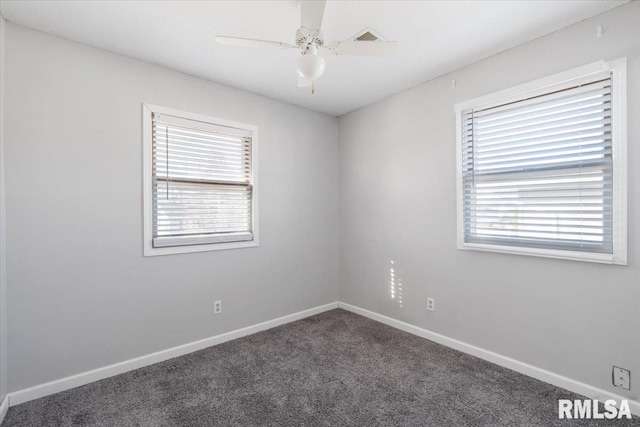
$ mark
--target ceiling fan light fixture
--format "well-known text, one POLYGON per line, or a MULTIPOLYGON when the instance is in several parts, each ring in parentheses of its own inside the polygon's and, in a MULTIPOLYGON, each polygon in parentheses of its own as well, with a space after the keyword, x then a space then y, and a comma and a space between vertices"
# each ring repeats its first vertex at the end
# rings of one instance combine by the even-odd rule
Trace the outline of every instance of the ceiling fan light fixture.
POLYGON ((310 80, 314 80, 320 77, 326 69, 326 63, 325 59, 317 54, 317 48, 312 51, 306 53, 297 58, 296 65, 299 77, 310 80))

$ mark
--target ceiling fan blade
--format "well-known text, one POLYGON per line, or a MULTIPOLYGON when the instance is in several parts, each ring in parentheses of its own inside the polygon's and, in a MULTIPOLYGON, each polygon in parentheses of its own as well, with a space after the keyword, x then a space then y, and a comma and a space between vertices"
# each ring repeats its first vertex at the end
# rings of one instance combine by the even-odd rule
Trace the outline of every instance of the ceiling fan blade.
POLYGON ((386 57, 396 55, 398 48, 398 42, 392 41, 344 41, 335 43, 326 47, 338 55, 372 56, 375 57, 386 57))
POLYGON ((305 27, 310 30, 320 30, 323 18, 324 11, 326 3, 326 0, 299 0, 301 27, 305 27))
POLYGON ((313 80, 302 77, 298 77, 298 87, 308 87, 312 85, 313 84, 313 80))
POLYGON ((286 49, 294 47, 288 44, 282 42, 278 42, 261 40, 241 38, 234 37, 220 36, 216 36, 215 41, 220 44, 227 45, 241 46, 252 47, 261 47, 282 49, 286 49))

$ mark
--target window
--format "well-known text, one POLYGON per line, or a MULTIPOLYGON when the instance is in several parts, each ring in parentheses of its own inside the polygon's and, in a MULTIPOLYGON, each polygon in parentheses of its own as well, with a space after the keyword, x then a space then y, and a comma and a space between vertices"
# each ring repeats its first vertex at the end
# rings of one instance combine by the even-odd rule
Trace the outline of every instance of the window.
POLYGON ((458 248, 480 250, 626 265, 626 59, 609 63, 600 62, 526 85, 456 105, 458 141, 458 248))
POLYGON ((155 255, 257 246, 256 196, 257 186, 255 174, 257 150, 257 129, 251 126, 150 105, 143 105, 144 127, 144 225, 144 255, 155 255))

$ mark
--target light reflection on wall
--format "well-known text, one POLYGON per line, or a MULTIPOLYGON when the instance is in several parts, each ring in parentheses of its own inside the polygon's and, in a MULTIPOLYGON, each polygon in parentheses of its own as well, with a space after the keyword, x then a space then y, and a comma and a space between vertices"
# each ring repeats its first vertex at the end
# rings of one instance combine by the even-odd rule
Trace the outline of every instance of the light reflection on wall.
POLYGON ((400 273, 394 261, 392 259, 390 262, 390 295, 391 299, 396 301, 398 305, 402 308, 403 304, 402 295, 402 279, 400 273))

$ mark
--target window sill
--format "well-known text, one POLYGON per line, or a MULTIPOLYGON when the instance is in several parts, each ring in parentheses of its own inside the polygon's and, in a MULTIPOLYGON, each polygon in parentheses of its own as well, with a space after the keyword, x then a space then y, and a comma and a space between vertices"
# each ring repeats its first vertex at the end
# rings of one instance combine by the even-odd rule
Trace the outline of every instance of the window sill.
POLYGON ((151 244, 145 245, 144 252, 144 257, 178 254, 201 252, 236 249, 252 247, 256 247, 260 245, 256 239, 251 241, 229 242, 223 243, 205 244, 182 246, 159 247, 157 248, 152 247, 151 244))
POLYGON ((575 251, 554 250, 546 249, 524 248, 494 245, 490 245, 470 243, 463 243, 458 245, 458 249, 499 253, 532 256, 548 258, 597 263, 605 264, 620 265, 627 266, 627 261, 626 256, 622 257, 615 254, 586 253, 575 251))

